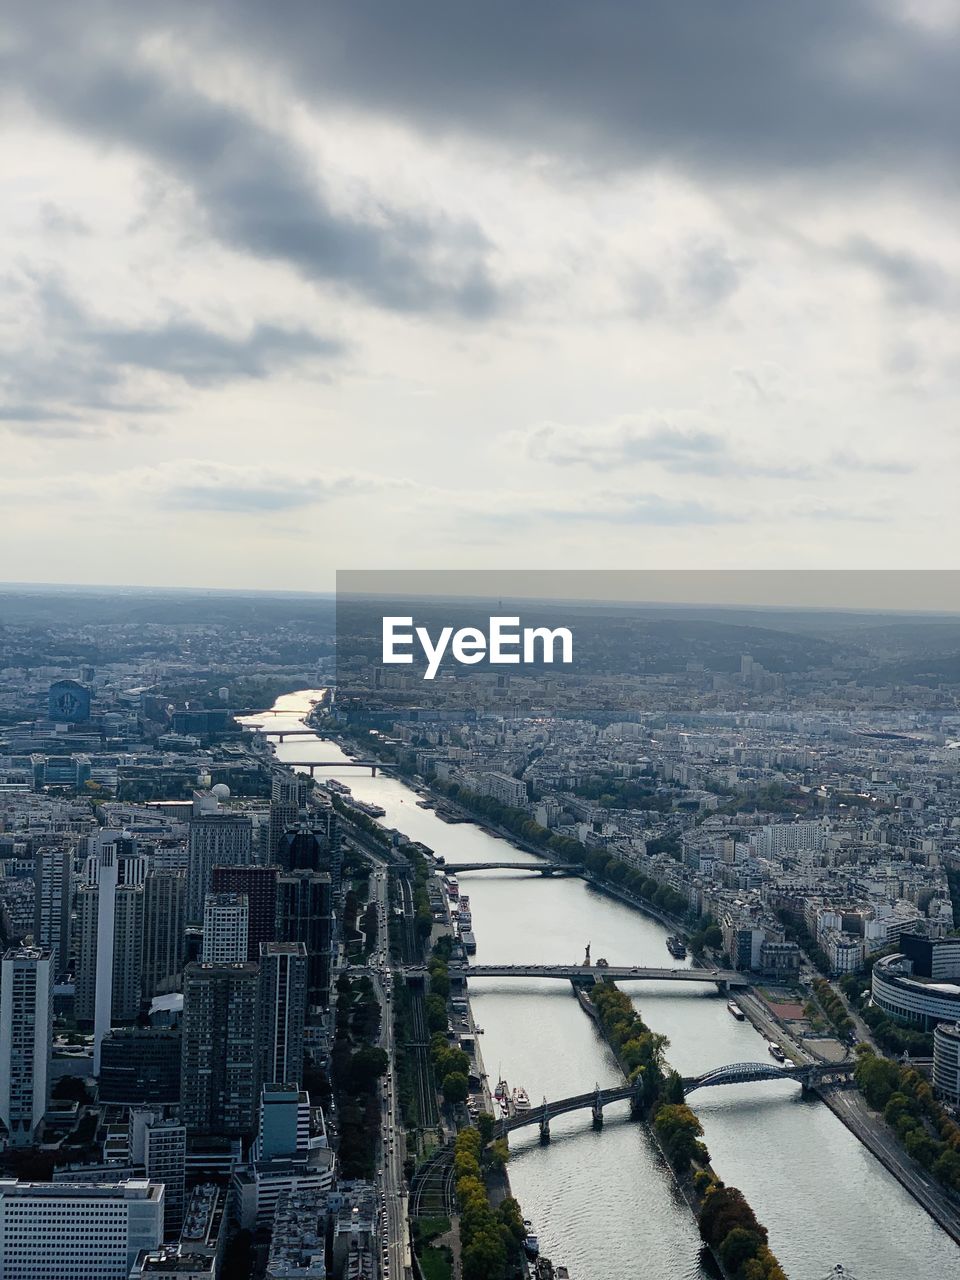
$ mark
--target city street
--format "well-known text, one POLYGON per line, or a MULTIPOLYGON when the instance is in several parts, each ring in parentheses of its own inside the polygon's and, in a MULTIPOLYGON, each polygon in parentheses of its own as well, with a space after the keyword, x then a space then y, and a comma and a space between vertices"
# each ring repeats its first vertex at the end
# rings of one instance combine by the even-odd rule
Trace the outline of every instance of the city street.
POLYGON ((390 1063, 386 1077, 381 1083, 382 1099, 381 1155, 378 1188, 383 1208, 381 1247, 385 1280, 411 1277, 406 1191, 403 1167, 405 1158, 405 1133, 397 1102, 394 1074, 393 984, 389 968, 389 915, 387 871, 383 865, 376 865, 371 877, 371 893, 378 907, 378 941, 367 971, 373 982, 382 1011, 379 1045, 386 1051, 390 1063))

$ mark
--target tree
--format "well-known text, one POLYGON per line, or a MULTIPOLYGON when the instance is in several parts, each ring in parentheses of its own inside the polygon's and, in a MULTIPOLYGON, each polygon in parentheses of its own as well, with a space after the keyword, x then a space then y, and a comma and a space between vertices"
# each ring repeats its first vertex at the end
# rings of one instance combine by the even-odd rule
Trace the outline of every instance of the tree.
POLYGON ((671 1164, 680 1171, 687 1168, 694 1159, 704 1160, 706 1153, 702 1143, 698 1141, 704 1132, 700 1122, 690 1108, 683 1104, 667 1104, 660 1107, 655 1117, 654 1128, 671 1164))
POLYGON ((87 1088, 83 1080, 77 1077, 64 1076, 57 1080, 53 1085, 52 1096, 57 1099, 77 1101, 85 1104, 88 1100, 87 1088))
POLYGON ((445 999, 449 996, 450 988, 450 980, 448 975, 445 970, 437 970, 432 973, 430 979, 430 993, 445 999))
POLYGON ((495 1122, 493 1116, 487 1112, 482 1112, 477 1116, 476 1125, 483 1145, 486 1146, 493 1138, 495 1122))
POLYGON ((882 1110, 886 1105, 900 1084, 899 1071, 895 1063, 871 1053, 865 1053, 861 1057, 855 1069, 855 1077, 859 1087, 869 1105, 877 1110, 882 1110))
POLYGON ((469 1082, 466 1076, 458 1072, 447 1074, 443 1079, 442 1086, 443 1096, 447 1102, 453 1104, 465 1102, 469 1094, 469 1082))
POLYGON ((446 1031, 448 1024, 446 1003, 439 995, 431 994, 425 999, 428 1028, 431 1032, 446 1031))
POLYGON ((736 1273, 748 1259, 755 1258, 763 1242, 760 1236, 755 1232, 742 1227, 735 1227, 727 1235, 721 1243, 718 1250, 723 1264, 729 1271, 736 1273))
POLYGON ((389 1065, 388 1055, 382 1048, 371 1046, 364 1046, 351 1056, 349 1063, 349 1072, 354 1091, 370 1092, 376 1080, 385 1076, 389 1065))
POLYGON ((498 1215, 502 1224, 506 1227, 513 1239, 519 1244, 525 1237, 527 1233, 523 1221, 522 1213, 518 1201, 512 1197, 508 1197, 501 1202, 498 1211, 498 1215))
POLYGON ((767 1232, 758 1222, 752 1210, 741 1191, 736 1188, 719 1185, 707 1194, 699 1215, 699 1225, 701 1236, 709 1244, 717 1247, 735 1227, 742 1227, 759 1235, 766 1242, 767 1232))

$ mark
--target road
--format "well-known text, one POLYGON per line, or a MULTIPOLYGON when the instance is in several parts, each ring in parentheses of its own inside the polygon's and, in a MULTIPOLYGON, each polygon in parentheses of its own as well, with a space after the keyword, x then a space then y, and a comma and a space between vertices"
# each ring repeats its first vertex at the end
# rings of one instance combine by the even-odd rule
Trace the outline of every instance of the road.
POLYGON ((378 944, 367 971, 374 984, 382 1010, 380 1044, 389 1057, 388 1073, 381 1085, 381 1149, 377 1182, 383 1208, 381 1223, 381 1257, 384 1280, 412 1280, 407 1212, 407 1193, 404 1174, 405 1148, 405 1132, 397 1101, 394 1079, 393 981, 389 966, 389 915, 387 870, 385 864, 377 863, 371 877, 371 895, 378 904, 378 944))

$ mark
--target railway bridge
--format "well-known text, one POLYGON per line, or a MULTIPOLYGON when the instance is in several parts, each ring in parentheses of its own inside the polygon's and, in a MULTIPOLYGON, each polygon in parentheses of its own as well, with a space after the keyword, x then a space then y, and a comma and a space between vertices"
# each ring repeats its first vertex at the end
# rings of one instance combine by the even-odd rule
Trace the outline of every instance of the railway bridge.
MULTIPOLYGON (((552 1101, 544 1098, 542 1104, 513 1114, 496 1122, 494 1132, 496 1137, 503 1137, 516 1130, 536 1124, 539 1128, 541 1142, 546 1143, 550 1141, 550 1121, 557 1116, 580 1110, 590 1110, 593 1127, 600 1130, 603 1125, 603 1110, 606 1105, 620 1101, 630 1101, 632 1117, 639 1116, 643 1103, 643 1077, 638 1077, 636 1081, 619 1086, 602 1089, 598 1085, 591 1091, 552 1101)), ((713 1069, 698 1076, 683 1078, 684 1095, 688 1096, 699 1089, 731 1084, 773 1081, 795 1081, 805 1089, 812 1089, 853 1072, 856 1063, 849 1061, 838 1063, 818 1063, 784 1066, 758 1062, 730 1064, 713 1069)))

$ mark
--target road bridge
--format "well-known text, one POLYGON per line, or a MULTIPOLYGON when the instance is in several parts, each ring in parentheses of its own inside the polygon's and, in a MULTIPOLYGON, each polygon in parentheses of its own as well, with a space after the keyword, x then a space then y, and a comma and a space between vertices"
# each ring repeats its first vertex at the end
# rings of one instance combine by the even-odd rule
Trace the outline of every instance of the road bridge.
POLYGON ((343 760, 282 760, 284 767, 306 770, 313 776, 316 770, 338 771, 350 768, 369 769, 374 777, 378 771, 387 772, 393 767, 381 761, 372 759, 356 759, 352 758, 343 760))
POLYGON ((449 965, 449 975, 452 980, 486 977, 521 978, 546 978, 580 982, 589 979, 600 981, 605 979, 616 980, 655 981, 712 984, 723 990, 733 987, 751 986, 749 977, 740 972, 722 969, 646 967, 642 966, 588 965, 574 963, 557 965, 543 964, 491 964, 449 965))
POLYGON ((458 864, 446 864, 441 868, 444 872, 458 876, 462 873, 487 870, 511 870, 535 873, 545 876, 550 876, 555 874, 566 875, 583 874, 583 868, 578 864, 543 862, 545 863, 494 862, 469 862, 458 864))

